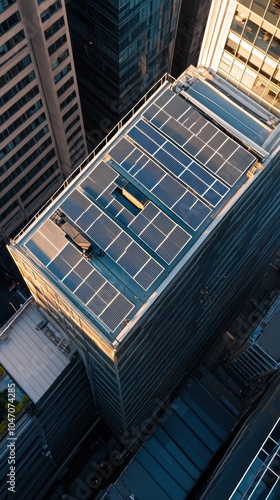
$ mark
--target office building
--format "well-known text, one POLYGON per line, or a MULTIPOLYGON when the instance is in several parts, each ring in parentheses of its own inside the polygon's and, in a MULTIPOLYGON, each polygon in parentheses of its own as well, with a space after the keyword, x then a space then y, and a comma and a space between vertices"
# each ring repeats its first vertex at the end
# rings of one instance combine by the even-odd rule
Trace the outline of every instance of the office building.
POLYGON ((182 0, 176 36, 175 46, 174 50, 171 73, 173 77, 177 77, 184 72, 185 69, 191 65, 197 66, 202 42, 210 8, 211 0, 198 0, 194 2, 187 0, 182 0))
POLYGON ((22 402, 28 395, 29 403, 16 414, 14 433, 16 440, 16 484, 15 493, 8 491, 7 476, 11 466, 8 462, 10 449, 7 445, 10 441, 9 429, 0 431, 0 499, 9 499, 13 495, 15 499, 30 498, 42 499, 54 481, 65 472, 69 459, 75 452, 81 441, 94 425, 97 419, 89 383, 83 365, 74 346, 62 337, 59 327, 29 299, 7 324, 0 329, 0 362, 6 373, 1 377, 0 384, 1 390, 11 384, 15 384, 15 398, 18 403, 16 407, 23 406, 22 402))
POLYGON ((207 68, 211 68, 228 81, 268 109, 273 115, 280 116, 280 2, 276 0, 214 0, 212 3, 198 64, 207 68))
POLYGON ((279 246, 279 152, 277 144, 280 130, 276 120, 272 123, 270 113, 221 79, 206 71, 190 67, 177 81, 164 80, 148 100, 143 99, 142 105, 97 154, 93 153, 80 167, 79 172, 38 216, 9 244, 9 249, 36 301, 65 329, 65 335, 75 343, 87 368, 97 408, 111 428, 123 439, 143 430, 151 414, 166 400, 193 369, 235 307, 245 295, 251 283, 263 270, 267 257, 279 246))
POLYGON ((21 226, 48 200, 50 196, 73 171, 86 155, 85 137, 66 14, 64 0, 53 1, 27 0, 0 0, 0 62, 1 68, 0 87, 1 125, 0 138, 1 146, 0 157, 1 163, 0 182, 1 190, 0 213, 0 236, 5 242, 21 226))
POLYGON ((93 144, 100 141, 119 120, 166 72, 171 72, 171 68, 180 4, 180 0, 144 0, 138 1, 110 0, 106 2, 71 0, 67 5, 67 9, 80 94, 88 140, 93 144))

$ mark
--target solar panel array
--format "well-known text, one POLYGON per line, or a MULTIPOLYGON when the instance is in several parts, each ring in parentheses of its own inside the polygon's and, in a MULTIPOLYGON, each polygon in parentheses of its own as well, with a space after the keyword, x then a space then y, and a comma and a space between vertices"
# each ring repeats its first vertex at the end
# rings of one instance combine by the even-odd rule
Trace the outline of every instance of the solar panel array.
POLYGON ((143 186, 170 210, 193 229, 197 230, 198 228, 212 211, 207 205, 191 192, 180 182, 173 177, 147 155, 141 151, 133 144, 125 138, 121 138, 117 145, 110 150, 109 154, 112 159, 119 164, 143 186))
MULTIPOLYGON (((160 257, 169 265, 185 246, 191 237, 188 233, 174 222, 170 217, 165 214, 151 202, 137 215, 134 215, 128 210, 118 201, 114 197, 114 192, 118 184, 119 174, 103 161, 95 167, 81 184, 81 188, 98 202, 127 227, 156 253, 160 257)), ((85 214, 82 219, 89 217, 85 214)))
POLYGON ((134 305, 107 280, 88 262, 84 259, 79 251, 65 238, 65 234, 55 223, 48 219, 32 237, 27 241, 26 246, 44 266, 74 294, 82 303, 85 306, 106 326, 113 332, 120 325, 133 309, 134 305))
POLYGON ((164 136, 147 123, 141 119, 136 124, 127 134, 165 167, 169 172, 173 174, 211 205, 216 206, 227 193, 229 188, 200 165, 196 162, 188 155, 172 143, 164 136))
POLYGON ((143 115, 153 126, 171 139, 196 160, 224 181, 230 186, 234 185, 244 172, 249 169, 256 159, 254 156, 201 115, 193 106, 170 90, 165 90, 163 94, 153 103, 143 115))
POLYGON ((81 230, 85 234, 110 257, 132 278, 146 291, 161 274, 164 268, 154 259, 128 234, 103 211, 98 206, 93 203, 82 193, 75 189, 70 194, 66 200, 61 204, 60 208, 81 230))

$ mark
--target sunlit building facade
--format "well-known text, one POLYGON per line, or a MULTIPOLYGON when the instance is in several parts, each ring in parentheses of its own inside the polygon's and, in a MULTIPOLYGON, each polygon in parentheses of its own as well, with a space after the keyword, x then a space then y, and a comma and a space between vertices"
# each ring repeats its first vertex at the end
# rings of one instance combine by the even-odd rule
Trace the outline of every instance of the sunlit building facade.
POLYGON ((211 68, 228 81, 268 109, 274 114, 280 117, 280 2, 276 0, 214 0, 212 3, 199 60, 200 65, 211 68))
POLYGON ((4 241, 29 219, 72 172, 87 154, 83 122, 68 27, 64 0, 53 1, 49 0, 0 0, 0 64, 1 68, 0 87, 1 126, 0 135, 1 148, 0 153, 1 168, 0 177, 0 235, 4 241))

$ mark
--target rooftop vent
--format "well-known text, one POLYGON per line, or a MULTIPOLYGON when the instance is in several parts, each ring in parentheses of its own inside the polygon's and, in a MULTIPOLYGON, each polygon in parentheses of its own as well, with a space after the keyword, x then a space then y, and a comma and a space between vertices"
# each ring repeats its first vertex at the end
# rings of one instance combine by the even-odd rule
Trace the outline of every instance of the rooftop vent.
POLYGON ((77 229, 66 220, 66 216, 61 211, 57 211, 52 217, 53 221, 57 224, 66 235, 67 239, 74 243, 77 248, 81 250, 85 257, 91 258, 92 245, 77 229))

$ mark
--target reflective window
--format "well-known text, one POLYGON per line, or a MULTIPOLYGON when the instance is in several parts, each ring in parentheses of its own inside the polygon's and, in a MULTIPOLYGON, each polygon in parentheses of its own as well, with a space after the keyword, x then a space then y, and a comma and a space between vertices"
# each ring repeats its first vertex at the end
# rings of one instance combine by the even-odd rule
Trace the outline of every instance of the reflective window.
MULTIPOLYGON (((0 151, 0 158, 5 156, 16 147, 31 133, 42 123, 46 120, 45 112, 44 114, 43 112, 40 116, 33 121, 23 130, 13 139, 0 151)), ((1 188, 2 190, 5 186, 5 178, 1 183, 1 188)))
POLYGON ((56 85, 70 70, 71 72, 71 63, 69 63, 65 68, 56 75, 55 74, 54 81, 56 85))
POLYGON ((8 52, 25 39, 25 37, 24 30, 21 30, 11 38, 2 45, 0 47, 0 58, 5 54, 8 52))
POLYGON ((33 70, 15 85, 7 92, 1 97, 0 98, 0 106, 2 106, 8 102, 11 98, 15 96, 31 82, 35 79, 35 73, 33 70))
POLYGON ((76 92, 75 91, 71 93, 65 100, 61 102, 60 107, 61 112, 76 96, 76 92))
POLYGON ((26 104, 32 99, 39 93, 39 89, 37 85, 34 87, 26 94, 21 98, 5 112, 0 116, 0 123, 3 123, 2 124, 18 111, 22 109, 22 107, 26 104))
POLYGON ((62 8, 61 1, 59 0, 55 1, 50 7, 41 13, 41 20, 43 24, 45 22, 50 18, 58 11, 62 8))
POLYGON ((59 88, 57 92, 57 96, 60 97, 61 97, 61 94, 62 96, 64 92, 74 84, 74 80, 72 76, 70 79, 66 81, 66 83, 59 88))
POLYGON ((31 106, 26 112, 22 114, 8 127, 2 132, 0 134, 0 141, 1 141, 7 138, 19 127, 24 123, 27 121, 42 107, 42 103, 41 99, 40 99, 31 106))
POLYGON ((49 39, 62 28, 65 24, 64 18, 63 16, 60 18, 54 23, 44 32, 45 34, 45 39, 47 40, 49 39))
POLYGON ((0 88, 1 88, 11 80, 19 73, 31 63, 31 59, 30 55, 28 55, 25 57, 9 70, 4 75, 0 76, 0 88))
POLYGON ((51 67, 53 71, 54 70, 69 56, 69 51, 67 48, 56 60, 51 63, 51 67))
POLYGON ((7 9, 12 5, 16 3, 16 0, 0 0, 0 13, 4 12, 7 9))
POLYGON ((67 39, 66 35, 65 34, 59 38, 53 44, 48 47, 48 51, 50 56, 54 53, 62 46, 66 43, 67 39))
POLYGON ((77 102, 68 112, 63 115, 62 120, 64 123, 78 108, 77 102))
POLYGON ((1 23, 0 24, 0 36, 4 35, 4 34, 16 25, 21 20, 20 16, 19 11, 17 11, 8 18, 1 23))
MULTIPOLYGON (((46 126, 42 128, 39 132, 32 136, 32 138, 28 141, 19 149, 16 152, 12 157, 3 164, 1 168, 2 168, 4 172, 8 170, 19 160, 38 142, 47 134, 49 130, 47 124, 46 126)), ((6 148, 3 149, 0 154, 0 158, 1 158, 1 154, 6 153, 6 148)))

